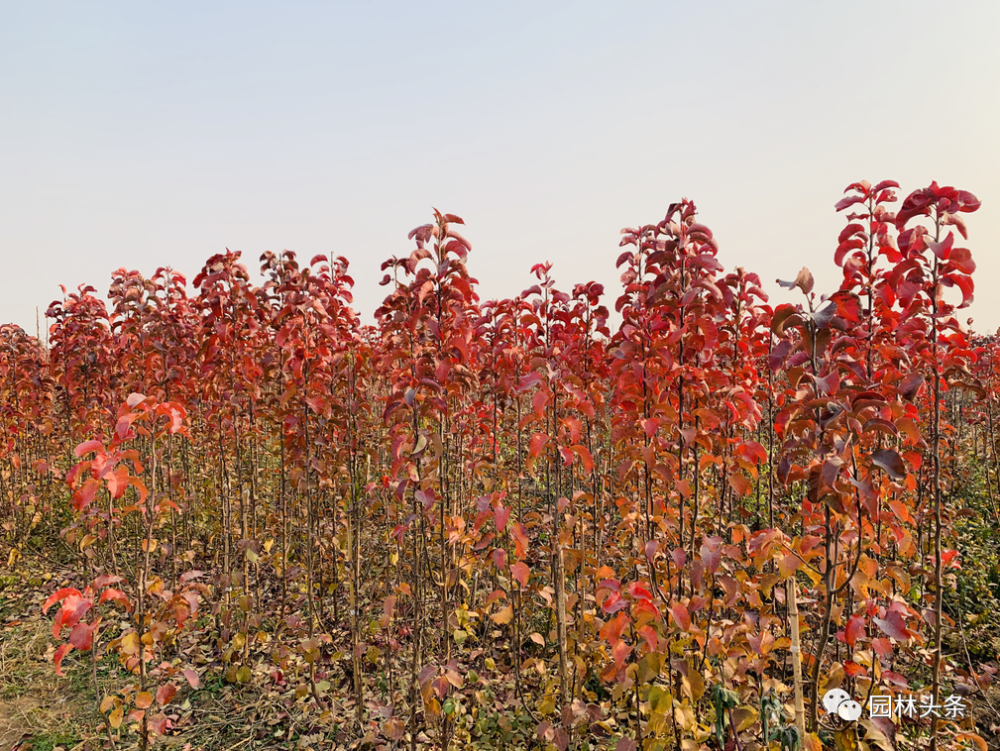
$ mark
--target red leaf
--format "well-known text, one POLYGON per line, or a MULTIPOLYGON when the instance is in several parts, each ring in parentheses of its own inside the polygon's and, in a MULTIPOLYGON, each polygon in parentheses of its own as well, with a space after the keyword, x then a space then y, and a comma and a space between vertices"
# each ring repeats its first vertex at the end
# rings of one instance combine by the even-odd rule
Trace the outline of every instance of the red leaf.
POLYGON ((620 669, 624 664, 632 650, 632 646, 623 640, 619 639, 612 648, 612 656, 615 662, 616 666, 620 669))
POLYGON ((129 484, 133 486, 138 490, 140 498, 140 504, 144 504, 148 495, 148 491, 142 481, 135 477, 131 477, 129 480, 129 484))
POLYGON ((892 611, 887 613, 886 619, 877 618, 873 618, 873 620, 885 634, 900 642, 906 642, 912 637, 901 615, 898 612, 892 611))
POLYGON ((147 719, 148 726, 152 732, 158 735, 165 735, 168 730, 173 727, 170 719, 162 713, 159 713, 153 717, 147 719))
POLYGON ((96 440, 89 440, 78 445, 74 452, 75 456, 79 458, 94 451, 98 451, 100 453, 105 453, 105 448, 103 442, 96 440))
POLYGON ((572 445, 572 451, 578 455, 582 462, 584 470, 588 474, 592 472, 594 468, 594 461, 590 452, 587 448, 581 445, 572 445))
POLYGON ((501 507, 494 509, 494 519, 497 531, 501 533, 505 530, 508 521, 511 513, 511 508, 505 508, 501 506, 501 507))
POLYGON ((630 620, 625 612, 620 611, 614 618, 609 620, 602 626, 599 632, 599 636, 604 639, 610 644, 614 644, 620 639, 621 635, 630 625, 630 620))
POLYGON ((676 624, 684 631, 691 631, 691 619, 687 608, 683 603, 675 602, 670 607, 670 611, 676 624))
POLYGON ((64 658, 73 648, 72 644, 63 644, 55 652, 53 659, 57 675, 61 676, 65 675, 62 669, 62 662, 64 658))
POLYGON ((865 620, 863 616, 857 615, 852 615, 849 619, 845 629, 845 638, 848 645, 853 649, 858 638, 864 636, 865 632, 865 620))
POLYGON ((974 283, 971 277, 963 274, 956 273, 947 277, 962 291, 963 297, 962 303, 957 307, 962 308, 966 307, 974 300, 974 283))
POLYGON ((90 476, 75 492, 71 500, 71 505, 76 511, 81 511, 94 501, 99 485, 98 481, 94 478, 90 476))
POLYGON ((72 630, 69 639, 69 643, 75 648, 84 651, 91 649, 93 638, 93 633, 95 626, 82 623, 78 623, 72 630))
POLYGON ((527 587, 527 585, 530 573, 530 568, 524 563, 519 561, 510 567, 511 573, 514 579, 523 587, 527 587))
POLYGON ((893 652, 892 642, 884 638, 872 638, 872 645, 874 650, 879 656, 885 660, 891 659, 893 652))
POLYGON ((139 415, 136 413, 127 413, 118 418, 116 425, 116 432, 119 438, 123 440, 125 439, 132 424, 139 415))
POLYGON ((156 694, 156 699, 157 703, 163 706, 169 703, 173 699, 177 692, 177 687, 170 682, 159 687, 156 694))
POLYGON ((540 390, 532 397, 532 407, 534 412, 540 416, 541 416, 548 401, 548 395, 546 391, 540 390))
POLYGON ((843 210, 854 204, 862 202, 866 199, 864 195, 853 195, 851 196, 846 196, 836 203, 835 208, 838 212, 843 210))
POLYGON ((529 445, 529 457, 537 457, 540 453, 543 447, 548 441, 548 437, 542 434, 534 434, 531 439, 529 445))
POLYGON ((864 667, 848 659, 844 664, 845 673, 850 677, 856 677, 860 675, 867 675, 864 667))
POLYGON ((326 399, 322 396, 313 396, 306 399, 306 403, 312 410, 318 414, 323 414, 326 410, 326 399))
POLYGON ((951 253, 950 260, 960 272, 967 274, 971 274, 976 270, 976 265, 972 258, 969 250, 965 248, 954 248, 951 253))
POLYGON ((118 499, 122 497, 128 486, 130 476, 128 470, 125 466, 120 466, 106 478, 107 486, 113 498, 118 499))
POLYGON ((876 466, 886 471, 893 480, 898 481, 904 480, 907 475, 907 470, 905 464, 899 454, 891 449, 879 449, 872 453, 872 463, 876 466))
POLYGON ((52 594, 43 605, 42 609, 43 615, 54 604, 61 601, 71 595, 75 595, 78 597, 82 597, 81 593, 76 588, 61 588, 52 594))
POLYGON ((113 601, 121 603, 127 610, 131 608, 130 602, 124 592, 113 588, 109 588, 103 592, 99 600, 99 604, 102 604, 108 601, 113 601))

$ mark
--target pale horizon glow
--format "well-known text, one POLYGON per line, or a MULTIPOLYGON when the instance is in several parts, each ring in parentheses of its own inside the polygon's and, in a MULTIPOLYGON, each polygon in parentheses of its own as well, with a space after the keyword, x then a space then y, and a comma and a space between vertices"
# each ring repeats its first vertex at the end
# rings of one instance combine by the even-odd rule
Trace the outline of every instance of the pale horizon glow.
POLYGON ((172 3, 166 4, 7 3, 0 12, 0 240, 7 284, 0 302, 0 323, 12 321, 34 335, 36 317, 66 288, 90 283, 103 297, 120 266, 148 275, 168 265, 192 280, 211 254, 239 249, 255 281, 262 251, 292 249, 303 264, 318 253, 345 255, 356 283, 355 306, 367 324, 387 291, 378 285, 382 260, 409 252, 408 230, 431 220, 431 206, 463 216, 473 249, 468 263, 482 299, 513 296, 532 284, 531 265, 550 260, 560 289, 593 279, 604 284, 610 310, 620 289, 615 263, 621 227, 659 222, 671 202, 689 196, 719 240, 721 264, 758 273, 773 303, 799 299, 774 284, 808 266, 820 292, 834 292, 842 276, 832 257, 846 217, 832 208, 849 182, 899 180, 901 196, 934 180, 974 192, 984 205, 966 218, 976 271, 975 303, 958 315, 984 334, 1000 328, 1000 257, 1000 48, 993 39, 1000 24, 1000 3, 507 3, 478 6, 454 3, 172 3))

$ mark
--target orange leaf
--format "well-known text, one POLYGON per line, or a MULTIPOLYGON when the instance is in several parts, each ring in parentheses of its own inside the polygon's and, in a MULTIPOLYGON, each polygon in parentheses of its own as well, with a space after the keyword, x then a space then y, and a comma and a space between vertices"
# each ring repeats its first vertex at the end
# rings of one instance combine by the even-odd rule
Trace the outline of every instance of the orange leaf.
POLYGON ((594 470, 594 461, 591 454, 587 448, 581 445, 575 445, 571 447, 572 451, 580 457, 585 472, 589 474, 594 470))
POLYGON ((490 616, 493 621, 499 625, 503 625, 509 623, 513 617, 513 609, 512 605, 509 605, 505 608, 504 608, 494 615, 490 616))
POLYGON ((795 555, 782 556, 778 561, 778 568, 780 576, 785 579, 792 577, 801 565, 801 559, 795 555))

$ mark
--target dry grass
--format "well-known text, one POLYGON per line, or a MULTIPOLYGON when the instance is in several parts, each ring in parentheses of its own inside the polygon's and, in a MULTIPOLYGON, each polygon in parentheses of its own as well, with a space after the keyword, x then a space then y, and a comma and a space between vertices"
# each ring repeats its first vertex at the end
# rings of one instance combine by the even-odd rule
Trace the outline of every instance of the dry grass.
POLYGON ((7 751, 19 746, 26 751, 28 744, 38 751, 44 751, 76 741, 76 746, 90 730, 81 719, 93 713, 93 692, 81 685, 79 679, 56 677, 51 663, 52 645, 50 625, 37 614, 28 615, 22 620, 9 620, 8 606, 15 604, 8 600, 1 600, 5 624, 0 631, 0 751, 7 751))
MULTIPOLYGON (((63 663, 66 676, 56 676, 52 660, 56 642, 51 633, 52 613, 41 615, 41 605, 48 593, 72 580, 72 572, 59 572, 56 576, 24 568, 13 570, 0 564, 0 751, 95 751, 109 748, 108 738, 97 712, 88 654, 72 651, 63 663)), ((290 718, 275 696, 249 686, 239 687, 223 683, 220 672, 204 677, 201 689, 191 694, 181 711, 186 720, 167 737, 157 739, 155 747, 180 751, 261 751, 265 749, 329 748, 334 745, 325 733, 310 732, 312 723, 293 709, 290 718)), ((102 696, 120 688, 130 680, 113 657, 99 660, 98 675, 102 696)), ((139 747, 136 734, 123 732, 115 744, 115 751, 130 751, 139 747)))

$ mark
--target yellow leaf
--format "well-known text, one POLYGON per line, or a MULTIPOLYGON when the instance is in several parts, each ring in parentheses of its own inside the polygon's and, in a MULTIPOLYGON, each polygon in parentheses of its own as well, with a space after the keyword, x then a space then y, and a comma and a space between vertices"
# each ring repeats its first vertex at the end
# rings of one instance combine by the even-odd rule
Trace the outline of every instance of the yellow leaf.
POLYGON ((114 696, 108 696, 103 699, 100 706, 100 710, 102 713, 106 713, 115 706, 116 702, 114 696))
POLYGON ((133 631, 122 637, 120 647, 122 653, 128 655, 133 655, 138 654, 139 648, 139 638, 137 633, 133 631))
POLYGON ((543 699, 539 706, 539 710, 540 714, 545 715, 551 714, 555 709, 555 699, 550 695, 543 699))
POLYGON ((426 435, 419 435, 417 442, 411 456, 419 453, 425 449, 427 445, 428 440, 426 435))
POLYGON ((670 692, 658 686, 654 686, 650 691, 649 696, 649 701, 652 712, 658 714, 665 715, 669 712, 672 705, 672 696, 670 692))
POLYGON ((122 725, 124 713, 122 706, 118 706, 109 714, 109 723, 113 729, 117 729, 122 725))
POLYGON ((691 731, 696 727, 697 723, 694 713, 690 707, 685 703, 676 706, 675 711, 678 724, 684 731, 691 731))
POLYGON ((818 585, 821 580, 822 575, 815 571, 810 567, 806 567, 802 569, 805 574, 812 582, 813 586, 818 585))
POLYGON ((855 728, 851 727, 843 730, 835 731, 834 736, 835 746, 838 751, 857 751, 858 747, 855 728))
POLYGON ((733 710, 733 718, 736 723, 738 732, 742 732, 757 722, 758 714, 756 710, 749 706, 742 706, 733 710))
POLYGON ((687 676, 682 675, 682 685, 686 692, 693 702, 698 702, 703 694, 705 689, 705 685, 703 677, 699 671, 695 667, 690 667, 687 676))

